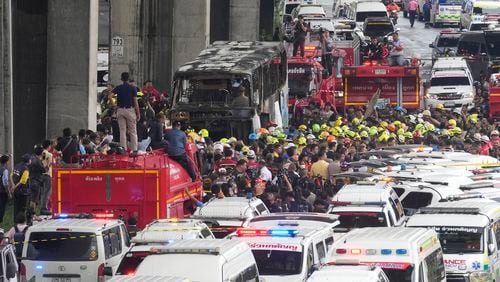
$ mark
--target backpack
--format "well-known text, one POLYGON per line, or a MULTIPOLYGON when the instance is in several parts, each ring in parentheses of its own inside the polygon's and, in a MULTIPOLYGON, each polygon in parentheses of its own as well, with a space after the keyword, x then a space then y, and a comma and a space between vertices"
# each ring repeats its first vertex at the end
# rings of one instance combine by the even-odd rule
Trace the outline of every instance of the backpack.
POLYGON ((16 223, 15 227, 14 225, 15 231, 15 233, 13 238, 16 254, 17 257, 21 257, 25 239, 25 233, 29 226, 26 226, 23 230, 19 230, 16 223))
MULTIPOLYGON (((23 162, 24 163, 17 164, 14 168, 12 175, 12 177, 14 184, 18 184, 21 179, 22 175, 28 168, 27 164, 23 162)), ((23 195, 27 195, 29 193, 27 184, 23 185, 21 185, 17 187, 15 193, 19 188, 19 192, 23 194, 23 195)))

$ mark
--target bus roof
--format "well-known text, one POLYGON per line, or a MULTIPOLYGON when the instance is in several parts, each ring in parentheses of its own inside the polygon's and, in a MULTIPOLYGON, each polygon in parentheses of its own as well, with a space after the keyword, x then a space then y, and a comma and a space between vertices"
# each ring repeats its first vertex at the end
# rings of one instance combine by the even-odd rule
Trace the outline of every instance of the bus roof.
POLYGON ((200 54, 192 61, 186 63, 179 67, 176 72, 176 76, 210 73, 243 74, 251 74, 253 70, 263 63, 268 62, 277 56, 284 52, 283 44, 278 42, 260 42, 256 41, 252 42, 226 41, 216 41, 200 52, 200 54))

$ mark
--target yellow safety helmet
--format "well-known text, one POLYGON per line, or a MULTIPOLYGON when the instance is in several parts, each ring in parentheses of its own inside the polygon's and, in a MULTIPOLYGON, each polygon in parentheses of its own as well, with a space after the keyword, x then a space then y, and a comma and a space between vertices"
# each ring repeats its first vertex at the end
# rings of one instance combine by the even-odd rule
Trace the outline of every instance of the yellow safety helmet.
POLYGON ((306 131, 307 130, 307 126, 303 124, 301 124, 300 126, 299 124, 298 130, 301 131, 306 131))
POLYGON ((243 146, 241 150, 241 152, 246 153, 249 151, 249 147, 247 146, 243 146))
POLYGON ((299 137, 297 141, 298 145, 305 145, 307 144, 307 140, 304 136, 300 136, 302 137, 299 137))
POLYGON ((357 118, 353 118, 351 122, 352 122, 353 125, 358 125, 360 122, 361 121, 357 118))
POLYGON ((369 136, 368 132, 366 131, 361 131, 359 134, 360 137, 363 138, 368 138, 369 136))
POLYGON ((342 120, 339 116, 339 119, 338 117, 334 124, 335 127, 340 127, 342 124, 342 120))
POLYGON ((455 119, 450 119, 449 121, 448 119, 448 124, 451 126, 456 126, 456 124, 457 124, 455 119))
POLYGON ((207 129, 201 129, 198 134, 202 137, 204 138, 209 136, 209 133, 207 129))
POLYGON ((444 105, 442 103, 438 103, 435 108, 439 110, 440 110, 444 109, 444 105))
POLYGON ((388 122, 386 121, 381 121, 379 125, 380 125, 380 127, 386 128, 388 126, 388 122))
POLYGON ((221 138, 220 141, 220 143, 225 144, 229 143, 228 142, 228 139, 226 138, 221 138))
POLYGON ((319 139, 323 140, 327 138, 330 134, 326 131, 322 131, 319 136, 319 139))

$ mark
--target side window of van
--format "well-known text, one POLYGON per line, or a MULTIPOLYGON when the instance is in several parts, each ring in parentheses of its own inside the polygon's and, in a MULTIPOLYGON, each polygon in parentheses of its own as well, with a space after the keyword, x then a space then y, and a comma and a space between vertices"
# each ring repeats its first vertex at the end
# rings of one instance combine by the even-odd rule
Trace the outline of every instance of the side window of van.
POLYGON ((200 231, 203 239, 204 238, 213 238, 212 234, 209 230, 208 228, 204 228, 200 231))
POLYGON ((326 255, 325 248, 323 241, 321 241, 316 244, 316 249, 318 257, 319 262, 320 261, 325 258, 326 255))
POLYGON ((401 217, 400 210, 399 210, 397 205, 393 199, 391 198, 393 197, 389 198, 389 202, 390 202, 392 209, 393 207, 396 222, 398 222, 399 221, 401 217))
POLYGON ((314 261, 313 246, 311 243, 308 248, 307 259, 307 270, 309 274, 312 273, 313 269, 314 261))
POLYGON ((330 249, 334 241, 333 237, 329 237, 325 239, 325 243, 327 251, 327 253, 330 249))
POLYGON ((443 256, 442 251, 441 249, 437 249, 429 255, 424 259, 426 265, 427 271, 427 281, 432 282, 438 282, 442 281, 445 277, 445 269, 443 261, 443 256))
POLYGON ((117 255, 121 254, 122 250, 122 243, 120 227, 118 226, 117 226, 104 231, 103 230, 102 237, 103 235, 103 240, 105 252, 105 258, 108 259, 117 255))
POLYGON ((493 232, 495 235, 496 240, 497 244, 497 247, 500 247, 500 221, 498 221, 493 224, 493 232))
POLYGON ((260 215, 261 214, 267 214, 267 209, 264 204, 258 204, 256 208, 260 215))
POLYGON ((254 282, 258 282, 259 280, 256 264, 253 264, 234 276, 228 281, 233 282, 249 282, 253 281, 254 282))
POLYGON ((131 244, 129 235, 124 225, 121 226, 122 233, 124 237, 124 245, 128 247, 130 247, 131 244))

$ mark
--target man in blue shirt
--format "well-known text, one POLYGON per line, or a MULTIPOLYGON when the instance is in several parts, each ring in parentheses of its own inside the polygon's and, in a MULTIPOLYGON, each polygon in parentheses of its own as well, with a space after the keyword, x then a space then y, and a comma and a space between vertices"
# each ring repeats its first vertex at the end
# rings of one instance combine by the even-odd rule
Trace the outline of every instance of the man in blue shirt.
POLYGON ((169 156, 171 158, 176 161, 187 171, 193 182, 197 179, 196 173, 191 162, 187 157, 185 148, 187 140, 186 134, 181 130, 180 131, 181 125, 180 121, 175 121, 173 124, 172 130, 165 134, 165 140, 167 141, 167 145, 166 152, 169 156))
POLYGON ((129 79, 129 73, 124 71, 121 75, 122 84, 113 89, 113 93, 117 93, 117 118, 120 134, 120 145, 127 151, 127 132, 130 138, 130 149, 133 151, 137 151, 138 145, 137 126, 137 122, 140 118, 140 113, 137 98, 137 88, 134 86, 128 83, 129 79))

